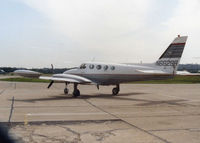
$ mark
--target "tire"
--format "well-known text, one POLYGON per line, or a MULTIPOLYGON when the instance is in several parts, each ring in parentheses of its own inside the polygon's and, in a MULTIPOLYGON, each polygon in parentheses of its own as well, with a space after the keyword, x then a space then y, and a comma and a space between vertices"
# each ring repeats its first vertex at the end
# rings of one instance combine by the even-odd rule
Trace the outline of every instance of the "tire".
POLYGON ((64 94, 66 94, 67 95, 69 91, 66 87, 64 90, 64 94))
POLYGON ((78 89, 73 92, 73 96, 76 97, 80 96, 80 91, 78 89))
POLYGON ((117 95, 119 92, 120 91, 116 88, 113 88, 112 93, 113 95, 117 95))

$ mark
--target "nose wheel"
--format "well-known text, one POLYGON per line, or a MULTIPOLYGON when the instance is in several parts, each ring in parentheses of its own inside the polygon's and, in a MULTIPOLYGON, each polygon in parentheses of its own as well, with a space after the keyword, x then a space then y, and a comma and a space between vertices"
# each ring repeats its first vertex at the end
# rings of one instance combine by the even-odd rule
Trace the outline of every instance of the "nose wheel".
POLYGON ((119 93, 120 89, 119 84, 118 85, 117 84, 115 88, 113 88, 112 93, 113 95, 117 95, 119 93))

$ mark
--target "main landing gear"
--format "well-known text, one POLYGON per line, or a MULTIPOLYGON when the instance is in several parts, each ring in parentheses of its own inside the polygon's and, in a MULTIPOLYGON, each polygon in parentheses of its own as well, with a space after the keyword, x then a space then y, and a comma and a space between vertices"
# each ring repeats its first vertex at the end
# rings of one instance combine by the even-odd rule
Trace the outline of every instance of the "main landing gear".
MULTIPOLYGON (((74 86, 73 97, 77 97, 80 96, 80 92, 77 87, 78 87, 78 84, 76 83, 74 83, 74 86)), ((66 95, 70 92, 69 91, 67 87, 68 83, 66 81, 65 85, 66 83, 66 86, 64 90, 64 92, 66 95)))
POLYGON ((113 87, 112 93, 113 95, 117 95, 119 93, 120 89, 120 87, 118 83, 114 89, 113 87))
MULTIPOLYGON (((80 92, 78 88, 77 89, 78 85, 77 83, 74 83, 74 86, 73 97, 77 97, 80 96, 80 92)), ((112 93, 113 95, 117 95, 119 93, 120 89, 120 87, 118 83, 115 88, 112 89, 112 93)), ((65 86, 64 92, 66 95, 70 92, 69 91, 67 87, 68 83, 66 83, 66 88, 65 86)))
POLYGON ((76 83, 74 83, 74 87, 73 96, 76 97, 80 96, 80 92, 77 87, 79 85, 76 83))
POLYGON ((65 85, 66 83, 66 86, 64 90, 64 94, 66 94, 67 95, 69 91, 67 87, 68 83, 66 81, 65 85))

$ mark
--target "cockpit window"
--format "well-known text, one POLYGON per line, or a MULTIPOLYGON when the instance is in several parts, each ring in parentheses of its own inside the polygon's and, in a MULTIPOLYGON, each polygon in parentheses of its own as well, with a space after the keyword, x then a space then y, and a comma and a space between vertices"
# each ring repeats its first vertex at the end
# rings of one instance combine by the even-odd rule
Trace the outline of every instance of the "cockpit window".
POLYGON ((82 64, 80 67, 80 69, 85 69, 86 68, 86 64, 82 64))
POLYGON ((99 71, 101 69, 101 65, 97 65, 96 67, 99 71))
POLYGON ((92 64, 88 66, 90 67, 88 68, 93 69, 94 67, 94 65, 92 64))
POLYGON ((105 71, 106 70, 108 69, 108 65, 106 65, 103 67, 105 71))
POLYGON ((115 66, 111 66, 111 70, 115 70, 115 66))

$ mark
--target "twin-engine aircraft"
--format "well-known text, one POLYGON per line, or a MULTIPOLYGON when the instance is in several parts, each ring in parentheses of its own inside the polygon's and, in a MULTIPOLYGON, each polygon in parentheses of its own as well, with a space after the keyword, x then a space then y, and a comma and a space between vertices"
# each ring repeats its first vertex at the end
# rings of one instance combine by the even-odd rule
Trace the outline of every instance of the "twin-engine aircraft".
POLYGON ((155 63, 147 64, 119 64, 107 63, 89 62, 83 63, 80 67, 68 70, 61 74, 55 74, 51 77, 45 76, 40 76, 40 73, 27 70, 19 70, 15 71, 16 74, 24 76, 33 77, 38 77, 41 79, 49 80, 51 81, 47 88, 50 88, 55 81, 59 82, 63 82, 67 85, 63 92, 67 95, 69 91, 67 87, 70 83, 74 85, 73 96, 75 97, 80 96, 80 92, 78 88, 78 84, 95 84, 99 90, 99 85, 116 85, 116 87, 112 89, 112 94, 117 95, 120 90, 120 83, 124 83, 128 82, 137 81, 153 80, 173 78, 176 73, 186 42, 188 36, 177 36, 174 40, 160 57, 155 63))

